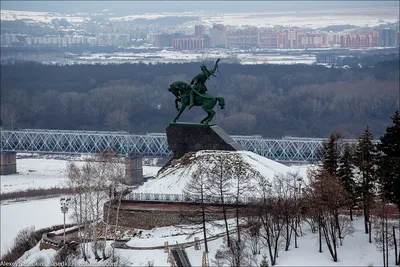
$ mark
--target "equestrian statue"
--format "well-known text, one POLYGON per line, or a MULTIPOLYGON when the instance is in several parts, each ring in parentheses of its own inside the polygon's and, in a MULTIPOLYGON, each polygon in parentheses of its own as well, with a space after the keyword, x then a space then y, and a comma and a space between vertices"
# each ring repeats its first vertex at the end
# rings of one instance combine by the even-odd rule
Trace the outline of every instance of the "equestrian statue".
POLYGON ((205 84, 208 79, 212 76, 216 77, 214 74, 218 69, 218 63, 220 60, 218 58, 214 66, 210 71, 203 63, 201 66, 201 72, 192 79, 190 85, 182 81, 178 81, 171 84, 168 90, 175 95, 175 106, 178 111, 178 113, 173 122, 176 122, 187 106, 190 110, 194 106, 201 106, 206 113, 207 111, 207 116, 199 123, 203 124, 207 124, 211 121, 215 114, 214 108, 217 102, 222 110, 225 104, 224 98, 211 95, 212 94, 207 93, 207 88, 205 84), (178 102, 182 103, 180 108, 178 102))

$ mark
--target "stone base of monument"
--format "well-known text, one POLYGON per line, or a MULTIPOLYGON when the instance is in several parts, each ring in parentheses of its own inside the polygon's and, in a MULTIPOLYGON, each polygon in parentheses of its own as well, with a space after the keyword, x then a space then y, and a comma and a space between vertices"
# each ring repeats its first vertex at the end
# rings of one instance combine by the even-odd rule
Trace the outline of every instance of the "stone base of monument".
POLYGON ((234 151, 245 150, 242 146, 230 137, 222 128, 217 125, 189 124, 191 123, 170 123, 166 130, 168 145, 173 152, 173 159, 177 159, 189 152, 196 152, 202 150, 217 150, 234 151))
POLYGON ((3 175, 16 174, 17 170, 16 159, 16 152, 1 152, 0 155, 0 175, 3 175))
POLYGON ((131 185, 138 185, 142 183, 143 181, 143 166, 142 159, 143 158, 131 155, 125 159, 125 170, 126 184, 131 185))

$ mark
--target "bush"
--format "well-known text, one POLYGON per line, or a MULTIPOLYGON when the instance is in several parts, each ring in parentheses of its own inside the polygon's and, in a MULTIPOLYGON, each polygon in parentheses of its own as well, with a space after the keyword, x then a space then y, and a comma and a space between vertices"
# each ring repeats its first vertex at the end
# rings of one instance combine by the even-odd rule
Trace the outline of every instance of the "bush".
MULTIPOLYGON (((0 262, 12 263, 18 260, 25 252, 29 250, 37 244, 41 239, 43 234, 49 232, 58 230, 63 229, 64 225, 58 225, 50 227, 41 229, 35 231, 33 226, 24 229, 19 232, 17 236, 14 240, 13 246, 9 249, 7 253, 0 258, 0 262)), ((70 227, 74 225, 72 224, 70 225, 66 225, 66 227, 70 227)))

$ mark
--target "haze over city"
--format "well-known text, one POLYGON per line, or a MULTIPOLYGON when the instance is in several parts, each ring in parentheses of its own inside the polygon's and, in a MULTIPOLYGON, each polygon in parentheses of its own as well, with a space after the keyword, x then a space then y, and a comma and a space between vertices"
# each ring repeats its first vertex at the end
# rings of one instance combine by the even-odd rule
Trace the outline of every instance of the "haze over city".
POLYGON ((380 8, 391 9, 399 7, 399 1, 247 1, 243 2, 239 1, 114 1, 110 2, 106 1, 1 1, 1 10, 13 10, 30 11, 74 13, 79 12, 86 12, 95 13, 106 9, 119 15, 146 13, 173 12, 193 12, 206 11, 229 12, 242 12, 291 11, 309 11, 320 10, 328 11, 334 9, 375 8, 380 8))

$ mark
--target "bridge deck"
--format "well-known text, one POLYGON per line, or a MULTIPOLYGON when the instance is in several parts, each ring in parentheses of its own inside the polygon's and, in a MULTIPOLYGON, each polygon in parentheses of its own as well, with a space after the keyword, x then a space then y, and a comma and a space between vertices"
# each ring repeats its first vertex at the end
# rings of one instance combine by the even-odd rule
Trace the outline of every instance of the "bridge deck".
MULTIPOLYGON (((53 153, 86 154, 97 153, 104 150, 112 150, 124 155, 128 154, 142 156, 169 156, 172 154, 168 146, 166 134, 154 133, 143 135, 138 135, 121 132, 99 132, 44 130, 1 130, 1 151, 29 152, 38 153, 53 153)), ((323 139, 319 138, 295 138, 273 139, 263 138, 259 136, 232 136, 232 138, 240 144, 247 150, 268 158, 278 161, 287 162, 298 162, 300 163, 317 161, 317 152, 322 146, 323 139)), ((353 142, 356 140, 349 140, 348 141, 353 142)))

